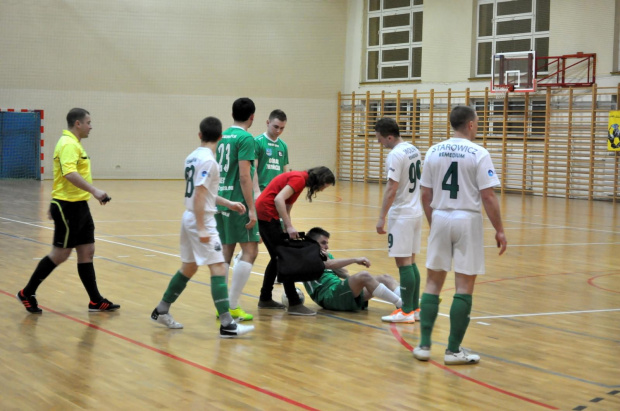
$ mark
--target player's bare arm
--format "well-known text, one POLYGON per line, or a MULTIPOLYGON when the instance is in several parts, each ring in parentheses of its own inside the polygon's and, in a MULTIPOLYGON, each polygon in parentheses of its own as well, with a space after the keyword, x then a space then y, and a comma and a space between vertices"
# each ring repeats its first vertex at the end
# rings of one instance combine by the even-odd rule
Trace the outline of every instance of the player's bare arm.
POLYGON ((227 207, 227 208, 240 214, 244 214, 246 211, 246 207, 240 202, 233 202, 224 198, 217 196, 216 199, 216 204, 222 206, 227 207))
POLYGON ((93 185, 87 182, 78 172, 72 172, 65 175, 64 177, 75 186, 81 189, 90 193, 98 200, 101 205, 105 205, 109 200, 103 201, 109 198, 106 192, 102 190, 98 189, 93 185))
POLYGON ((506 251, 507 245, 507 240, 504 231, 500 210, 499 203, 492 187, 480 191, 482 201, 488 217, 496 231, 495 239, 496 239, 497 246, 500 250, 499 255, 501 255, 506 251))
POLYGON ((210 237, 208 233, 204 224, 205 208, 207 193, 208 193, 207 189, 204 185, 200 185, 195 188, 194 196, 193 201, 193 206, 197 229, 199 237, 201 243, 207 243, 210 241, 210 237))
POLYGON ((246 229, 251 229, 257 223, 257 218, 253 195, 253 182, 251 174, 251 161, 247 160, 240 160, 239 165, 240 183, 243 196, 247 206, 249 222, 245 225, 246 229))
POLYGON ((430 227, 432 220, 432 211, 431 204, 433 197, 433 189, 428 187, 421 186, 421 201, 424 212, 429 225, 430 227))
POLYGON ((261 192, 260 190, 258 178, 258 159, 254 160, 254 166, 255 172, 253 177, 253 181, 254 199, 257 199, 261 192))
POLYGON ((356 258, 331 259, 325 260, 325 268, 335 271, 338 269, 340 269, 352 264, 356 264, 363 265, 366 267, 370 267, 370 261, 365 257, 360 257, 356 258))
POLYGON ((392 205, 395 198, 398 187, 398 182, 392 179, 389 179, 386 186, 379 218, 376 225, 376 229, 377 233, 382 234, 386 234, 385 227, 385 219, 389 210, 392 205))

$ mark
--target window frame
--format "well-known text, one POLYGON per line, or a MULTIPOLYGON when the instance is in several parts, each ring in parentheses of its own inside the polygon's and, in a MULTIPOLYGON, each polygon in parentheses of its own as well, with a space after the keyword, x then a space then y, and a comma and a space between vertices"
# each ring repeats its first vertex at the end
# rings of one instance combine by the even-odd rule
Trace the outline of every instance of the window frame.
MULTIPOLYGON (((487 56, 488 63, 490 68, 492 56, 497 53, 504 52, 529 51, 535 50, 537 39, 545 38, 549 39, 550 35, 549 29, 542 31, 536 31, 537 6, 537 2, 546 0, 531 0, 531 11, 526 13, 516 13, 497 16, 498 4, 509 2, 516 0, 477 0, 475 17, 476 21, 475 28, 475 38, 476 38, 474 50, 474 78, 491 78, 491 72, 485 73, 480 72, 482 68, 480 62, 481 55, 479 56, 481 44, 491 44, 491 55, 487 56), (510 21, 525 20, 530 19, 530 32, 497 35, 497 30, 498 24, 510 21), (493 4, 493 13, 491 17, 491 35, 480 36, 481 23, 480 19, 481 7, 489 4, 493 4), (529 40, 530 46, 528 50, 497 50, 497 43, 506 42, 516 42, 514 41, 529 40)), ((538 52, 540 51, 536 50, 537 55, 544 56, 538 52)), ((547 48, 550 42, 547 41, 547 48)), ((546 53, 548 56, 548 49, 546 53)))
POLYGON ((370 11, 371 0, 365 2, 364 69, 363 82, 376 83, 391 81, 402 81, 421 80, 422 48, 422 29, 419 30, 420 39, 415 40, 416 28, 414 24, 416 20, 416 13, 421 13, 420 23, 423 28, 423 0, 411 0, 409 6, 388 9, 384 9, 385 0, 379 0, 379 10, 370 11), (384 27, 384 18, 409 14, 409 24, 400 26, 384 27), (407 43, 384 44, 385 35, 407 31, 409 39, 407 43), (407 59, 385 61, 383 53, 395 50, 407 50, 407 59), (407 76, 387 76, 384 70, 406 68, 407 76), (370 78, 369 74, 372 60, 371 53, 376 53, 377 66, 372 68, 376 74, 377 78, 370 78), (373 26, 370 21, 378 17, 378 32, 375 37, 370 31, 373 26), (370 45, 372 37, 378 40, 376 45, 370 45), (420 57, 414 61, 415 56, 420 57))

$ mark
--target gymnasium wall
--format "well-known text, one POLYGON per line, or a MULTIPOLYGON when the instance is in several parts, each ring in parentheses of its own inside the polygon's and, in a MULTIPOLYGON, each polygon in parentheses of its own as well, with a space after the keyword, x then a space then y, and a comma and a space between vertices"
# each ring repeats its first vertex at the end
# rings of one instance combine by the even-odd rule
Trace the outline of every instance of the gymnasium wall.
POLYGON ((46 144, 44 148, 46 177, 50 178, 53 147, 65 125, 65 115, 71 107, 83 107, 91 112, 94 128, 84 145, 92 160, 94 178, 182 178, 181 162, 198 143, 198 123, 206 115, 216 115, 226 127, 232 123, 231 104, 237 97, 250 96, 257 105, 255 123, 249 131, 256 135, 265 131, 265 122, 270 111, 278 107, 287 113, 289 119, 283 138, 289 146, 292 169, 303 169, 320 164, 336 167, 337 92, 342 89, 346 46, 347 2, 330 0, 105 0, 1 0, 0 5, 0 108, 45 109, 46 144))
MULTIPOLYGON (((475 61, 476 27, 476 0, 430 0, 424 2, 422 81, 369 83, 362 83, 364 77, 365 13, 366 1, 349 0, 347 40, 347 59, 343 93, 393 91, 408 89, 422 91, 452 89, 462 91, 466 89, 481 90, 489 86, 490 78, 473 79, 475 61)), ((620 77, 610 74, 617 71, 618 41, 615 37, 616 10, 620 2, 616 0, 550 0, 550 55, 573 54, 580 51, 586 53, 597 53, 597 84, 602 87, 612 87, 617 85, 620 77)))

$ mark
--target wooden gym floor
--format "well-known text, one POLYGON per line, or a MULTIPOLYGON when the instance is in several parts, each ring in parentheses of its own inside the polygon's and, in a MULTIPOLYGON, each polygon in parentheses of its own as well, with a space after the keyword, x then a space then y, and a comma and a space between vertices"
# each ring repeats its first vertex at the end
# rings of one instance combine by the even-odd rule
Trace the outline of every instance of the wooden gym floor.
MULTIPOLYGON (((611 203, 511 195, 500 197, 509 246, 506 254, 498 258, 490 223, 485 219, 487 275, 478 277, 471 320, 463 345, 482 355, 479 365, 445 367, 442 360, 449 330, 448 315, 453 293, 453 274, 449 274, 433 338, 432 360, 426 364, 415 360, 410 352, 419 340, 419 324, 390 326, 379 319, 393 310, 389 304, 372 300, 368 311, 356 313, 320 312, 315 318, 292 317, 279 310, 258 310, 256 306, 267 255, 263 245, 240 303, 255 316, 256 331, 240 339, 220 340, 209 287, 210 279, 207 268, 199 272, 171 310, 185 328, 169 331, 148 318, 180 264, 178 256, 179 221, 183 210, 183 181, 96 181, 113 199, 105 208, 91 201, 96 227, 96 268, 99 287, 105 296, 123 306, 118 312, 88 314, 86 294, 77 275, 74 258, 57 268, 36 293, 44 314, 30 316, 15 299, 15 293, 26 284, 39 259, 51 250, 52 226, 46 218, 51 182, 0 181, 0 306, 2 310, 0 410, 151 409, 382 409, 508 409, 620 409, 620 207, 611 203)), ((383 189, 382 185, 342 182, 320 194, 312 204, 300 197, 291 214, 296 228, 303 231, 317 225, 331 231, 331 252, 337 257, 367 256, 372 262, 371 273, 398 276, 393 260, 387 257, 386 238, 374 232, 383 189)), ((423 248, 417 259, 424 285, 427 227, 424 223, 423 248)), ((282 286, 276 286, 273 297, 279 301, 282 286)))

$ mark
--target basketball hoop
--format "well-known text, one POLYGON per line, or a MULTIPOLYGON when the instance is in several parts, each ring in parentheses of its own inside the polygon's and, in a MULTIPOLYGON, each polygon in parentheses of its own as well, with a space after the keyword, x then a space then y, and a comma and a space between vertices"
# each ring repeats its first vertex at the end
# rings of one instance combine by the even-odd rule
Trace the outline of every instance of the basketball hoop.
POLYGON ((514 90, 514 85, 495 85, 492 89, 493 97, 496 99, 501 99, 503 100, 508 93, 509 92, 513 92, 514 90))

